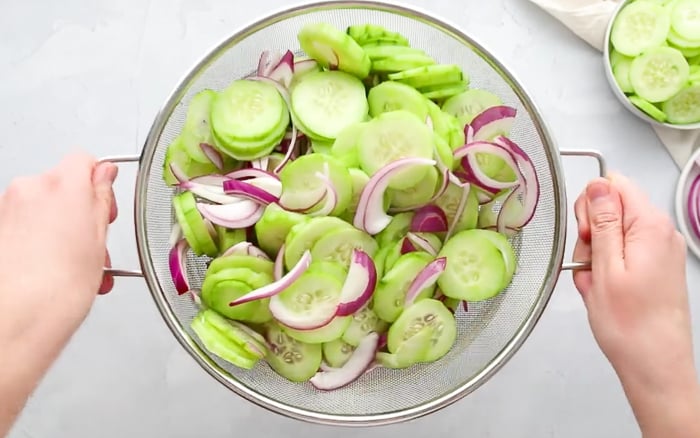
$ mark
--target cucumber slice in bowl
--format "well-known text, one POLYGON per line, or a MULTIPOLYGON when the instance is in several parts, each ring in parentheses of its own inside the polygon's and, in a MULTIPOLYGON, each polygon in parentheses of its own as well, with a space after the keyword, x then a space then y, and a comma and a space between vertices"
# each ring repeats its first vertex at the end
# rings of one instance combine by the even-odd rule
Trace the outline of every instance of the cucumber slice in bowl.
POLYGON ((636 94, 643 99, 653 103, 663 102, 669 99, 679 92, 687 83, 690 71, 688 62, 679 50, 669 47, 656 47, 645 51, 642 55, 635 58, 631 66, 629 76, 630 82, 636 94))
POLYGON ((678 33, 681 37, 691 40, 700 41, 700 0, 676 0, 672 6, 671 13, 671 22, 673 30, 678 33))
POLYGON ((658 3, 651 1, 635 1, 625 6, 618 14, 612 27, 610 39, 615 50, 621 54, 632 57, 637 56, 649 49, 661 46, 666 39, 671 27, 671 19, 669 11, 658 3))
POLYGON ((666 122, 668 118, 666 114, 655 105, 643 99, 636 95, 630 95, 629 98, 630 102, 644 112, 656 120, 660 122, 666 122))
POLYGON ((351 322, 351 317, 347 316, 343 317, 335 317, 331 322, 320 328, 309 330, 296 330, 285 326, 284 329, 287 334, 295 339, 305 343, 314 344, 320 344, 334 341, 340 339, 343 334, 350 324, 351 322))
POLYGON ((314 376, 321 365, 322 359, 322 344, 309 344, 301 342, 289 336, 281 326, 275 323, 268 324, 266 332, 266 339, 269 346, 269 353, 266 357, 267 362, 273 370, 281 376, 293 382, 302 382, 307 381, 314 376))
POLYGON ((324 359, 330 367, 338 368, 344 366, 350 358, 355 349, 352 345, 348 344, 341 340, 337 339, 323 344, 322 349, 324 359))
POLYGON ((419 91, 412 87, 398 82, 387 81, 371 88, 368 94, 369 112, 373 118, 383 113, 399 110, 406 110, 413 113, 421 120, 425 120, 428 115, 428 108, 424 98, 419 91))
POLYGON ((300 330, 315 330, 325 326, 333 321, 339 303, 343 284, 335 276, 320 272, 307 270, 289 287, 280 293, 271 297, 269 307, 275 319, 284 326, 300 330))
POLYGON ((303 51, 325 68, 336 69, 346 72, 362 79, 368 76, 371 66, 371 62, 368 56, 362 48, 351 36, 328 23, 308 23, 298 33, 298 40, 303 51))
POLYGON ((208 351, 230 363, 242 369, 253 369, 261 357, 249 353, 239 344, 212 325, 207 315, 200 314, 191 321, 190 327, 208 351))
POLYGON ((700 123, 700 83, 694 85, 688 86, 683 89, 673 97, 662 104, 663 111, 671 123, 680 124, 700 123))

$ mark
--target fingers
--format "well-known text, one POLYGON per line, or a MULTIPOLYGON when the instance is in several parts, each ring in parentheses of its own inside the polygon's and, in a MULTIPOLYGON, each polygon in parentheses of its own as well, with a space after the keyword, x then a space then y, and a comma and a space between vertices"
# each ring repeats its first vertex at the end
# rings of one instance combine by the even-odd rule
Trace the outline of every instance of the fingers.
POLYGON ((112 186, 117 176, 118 171, 118 167, 112 163, 100 163, 94 168, 93 179, 94 190, 97 202, 98 216, 101 221, 101 229, 106 229, 107 225, 113 221, 116 216, 116 204, 113 191, 112 186))
POLYGON ((591 248, 594 276, 603 277, 607 271, 624 268, 624 246, 623 217, 622 203, 619 194, 608 180, 598 177, 587 186, 585 193, 591 237, 591 248))
MULTIPOLYGON (((573 272, 573 279, 576 287, 585 302, 586 301, 592 286, 592 274, 590 270, 578 270, 573 272)), ((590 261, 591 259, 592 252, 590 243, 578 238, 575 246, 573 256, 573 261, 578 262, 583 262, 590 261)))
POLYGON ((619 194, 623 208, 623 231, 630 230, 639 219, 647 216, 651 208, 654 208, 645 192, 639 187, 626 177, 620 174, 612 173, 609 177, 611 184, 619 194))
POLYGON ((578 230, 579 238, 586 242, 590 242, 590 223, 588 217, 587 202, 585 192, 579 196, 574 205, 574 210, 578 225, 578 230))
MULTIPOLYGON (((100 295, 104 295, 108 293, 112 290, 114 283, 114 278, 110 275, 104 275, 103 278, 102 283, 100 287, 98 292, 100 295)), ((110 252, 106 252, 105 261, 105 267, 111 268, 111 259, 109 253, 110 252)))

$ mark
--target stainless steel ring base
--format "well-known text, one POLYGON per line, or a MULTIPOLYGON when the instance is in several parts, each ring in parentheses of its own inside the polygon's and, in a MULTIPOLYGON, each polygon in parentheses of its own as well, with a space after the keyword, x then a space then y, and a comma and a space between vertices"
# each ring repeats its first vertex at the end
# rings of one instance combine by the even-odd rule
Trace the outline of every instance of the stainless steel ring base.
MULTIPOLYGON (((289 8, 248 26, 213 49, 182 79, 155 120, 141 155, 135 193, 135 219, 137 243, 143 274, 157 306, 176 339, 207 373, 238 395, 264 408, 292 418, 317 423, 348 426, 365 426, 395 423, 423 416, 449 405, 477 389, 499 370, 518 350, 536 324, 549 300, 563 265, 567 216, 567 201, 559 154, 537 109, 516 79, 485 49, 457 28, 422 12, 393 4, 362 1, 332 1, 289 8), (262 361, 253 371, 239 370, 205 351, 188 326, 198 310, 189 298, 177 294, 171 280, 168 264, 168 241, 173 220, 171 205, 173 191, 163 183, 162 172, 166 148, 182 127, 188 102, 194 94, 205 88, 221 90, 234 80, 255 69, 261 50, 299 50, 296 33, 305 22, 326 21, 342 29, 353 23, 375 23, 405 34, 414 46, 425 50, 439 62, 459 64, 470 76, 471 87, 491 90, 519 111, 511 137, 530 155, 535 165, 541 186, 541 197, 534 220, 512 241, 519 259, 517 272, 509 288, 493 300, 470 304, 468 313, 457 313, 458 339, 452 350, 440 361, 403 370, 377 369, 347 387, 329 392, 316 391, 310 384, 292 383, 279 376, 262 361)), ((206 269, 205 259, 189 257, 188 274, 193 285, 200 285, 206 269)))

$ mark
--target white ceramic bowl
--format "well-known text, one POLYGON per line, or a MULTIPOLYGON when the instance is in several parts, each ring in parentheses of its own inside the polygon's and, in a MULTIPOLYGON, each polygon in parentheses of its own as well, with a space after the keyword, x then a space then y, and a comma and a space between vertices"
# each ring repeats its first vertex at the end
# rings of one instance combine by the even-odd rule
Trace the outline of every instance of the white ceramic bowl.
POLYGON ((687 205, 688 193, 692 182, 700 173, 700 148, 692 156, 684 168, 679 178, 676 191, 675 208, 676 221, 680 231, 685 236, 688 247, 695 256, 700 260, 700 238, 693 233, 690 226, 687 205))

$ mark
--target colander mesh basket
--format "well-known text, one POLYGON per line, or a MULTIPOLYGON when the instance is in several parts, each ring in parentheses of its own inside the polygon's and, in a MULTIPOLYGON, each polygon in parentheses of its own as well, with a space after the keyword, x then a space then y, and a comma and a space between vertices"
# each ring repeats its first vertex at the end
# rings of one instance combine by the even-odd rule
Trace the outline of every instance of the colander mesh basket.
MULTIPOLYGON (((212 51, 184 78, 156 119, 140 158, 140 169, 137 180, 135 217, 138 248, 144 275, 158 307, 177 339, 204 369, 223 384, 250 401, 282 414, 309 421, 346 425, 387 423, 415 417, 437 410, 473 391, 501 367, 517 349, 535 324, 551 294, 562 264, 566 220, 565 201, 558 152, 549 138, 536 109, 514 79, 482 48, 455 28, 415 10, 393 5, 370 2, 325 2, 294 7, 268 17, 235 34, 212 51), (194 94, 205 88, 223 90, 231 81, 249 74, 255 69, 262 49, 300 52, 296 33, 306 22, 328 22, 342 29, 352 24, 374 23, 404 34, 413 46, 424 50, 438 62, 459 64, 470 79, 471 87, 486 89, 500 96, 504 103, 515 107, 518 113, 511 136, 530 156, 535 166, 541 186, 541 196, 534 218, 513 241, 518 261, 518 268, 512 283, 502 294, 486 302, 470 303, 468 312, 457 312, 458 338, 452 350, 438 362, 416 366, 404 370, 376 369, 343 388, 328 392, 317 391, 309 383, 292 383, 278 375, 263 361, 252 371, 241 370, 207 353, 188 326, 198 310, 189 297, 178 295, 171 280, 168 262, 169 238, 174 220, 171 204, 173 190, 164 184, 162 174, 166 148, 182 129, 188 103, 194 94)), ((187 273, 193 286, 201 285, 206 268, 206 259, 189 256, 187 273)))

